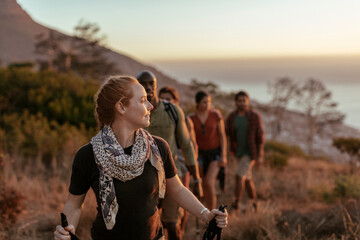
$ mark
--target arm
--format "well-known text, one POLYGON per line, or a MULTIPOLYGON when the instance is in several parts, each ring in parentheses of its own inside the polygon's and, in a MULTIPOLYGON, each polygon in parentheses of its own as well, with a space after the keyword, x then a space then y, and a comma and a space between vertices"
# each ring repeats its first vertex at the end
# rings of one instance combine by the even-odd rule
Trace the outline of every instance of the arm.
POLYGON ((176 105, 176 109, 178 114, 178 122, 176 132, 176 136, 184 157, 187 166, 188 166, 190 174, 192 175, 195 180, 200 178, 197 161, 196 160, 193 146, 191 144, 191 140, 190 135, 188 129, 186 125, 184 114, 182 110, 177 106, 176 105))
POLYGON ((222 166, 225 166, 227 163, 227 144, 225 130, 224 123, 223 119, 221 119, 218 124, 219 134, 220 139, 221 155, 221 160, 219 164, 222 166))
POLYGON ((64 229, 64 228, 59 225, 56 227, 56 231, 54 233, 54 239, 70 239, 69 231, 70 231, 75 234, 75 230, 79 222, 80 217, 81 213, 82 204, 83 204, 86 194, 78 195, 74 195, 70 193, 69 193, 68 197, 65 203, 63 210, 63 212, 66 216, 68 220, 69 226, 64 229))
POLYGON ((259 114, 258 117, 258 125, 256 131, 256 141, 257 145, 258 153, 257 165, 259 165, 263 162, 264 154, 264 136, 265 138, 264 133, 261 116, 259 114))
POLYGON ((196 140, 196 136, 194 128, 194 126, 193 122, 190 117, 187 117, 187 122, 186 120, 188 130, 190 135, 191 141, 193 148, 194 152, 194 156, 195 160, 197 159, 198 155, 198 146, 196 140))
POLYGON ((182 151, 185 161, 188 166, 196 165, 196 160, 194 157, 194 150, 191 144, 191 139, 186 123, 184 114, 180 107, 176 106, 177 113, 178 117, 178 120, 176 132, 176 137, 182 151))
POLYGON ((216 209, 214 209, 211 211, 204 211, 202 214, 201 211, 205 208, 202 204, 190 191, 181 184, 181 182, 177 176, 167 179, 166 185, 166 189, 167 193, 176 203, 195 216, 199 218, 208 223, 212 219, 216 216, 216 220, 219 227, 224 228, 227 224, 227 216, 228 216, 227 212, 223 213, 216 209))

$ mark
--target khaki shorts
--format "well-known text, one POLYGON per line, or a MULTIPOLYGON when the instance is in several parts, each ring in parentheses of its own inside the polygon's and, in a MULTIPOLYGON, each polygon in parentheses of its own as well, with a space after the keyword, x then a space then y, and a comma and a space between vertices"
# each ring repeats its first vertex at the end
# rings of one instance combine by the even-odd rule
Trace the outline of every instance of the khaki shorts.
POLYGON ((252 161, 251 160, 249 156, 245 155, 240 158, 237 158, 237 164, 236 175, 240 177, 244 177, 247 179, 252 179, 252 169, 254 164, 250 162, 252 161))
POLYGON ((180 222, 181 219, 184 213, 184 210, 175 203, 169 196, 165 195, 165 197, 162 201, 161 207, 162 205, 162 213, 161 220, 164 222, 171 222, 176 223, 180 222))

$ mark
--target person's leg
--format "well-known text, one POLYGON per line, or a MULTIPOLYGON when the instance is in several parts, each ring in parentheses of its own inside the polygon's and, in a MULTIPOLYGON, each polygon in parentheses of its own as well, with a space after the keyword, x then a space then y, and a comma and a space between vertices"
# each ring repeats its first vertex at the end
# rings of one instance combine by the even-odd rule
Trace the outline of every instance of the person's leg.
POLYGON ((203 169, 204 160, 203 156, 199 153, 197 161, 198 163, 199 173, 202 180, 204 177, 204 167, 203 169))
POLYGON ((255 211, 256 213, 257 207, 257 196, 256 189, 252 176, 252 170, 254 166, 255 162, 253 161, 250 163, 248 175, 248 179, 246 179, 245 184, 246 190, 248 194, 248 195, 252 201, 252 204, 255 211))
POLYGON ((238 205, 242 198, 244 190, 244 185, 245 185, 242 177, 237 175, 235 177, 235 186, 234 197, 232 205, 233 210, 238 208, 238 205))
POLYGON ((218 161, 211 161, 209 164, 206 175, 205 174, 204 185, 204 194, 206 207, 210 209, 210 210, 216 208, 216 198, 215 183, 219 169, 219 165, 218 161))
POLYGON ((240 203, 244 192, 245 186, 245 181, 247 178, 247 174, 249 167, 249 161, 247 156, 244 156, 239 159, 237 159, 237 166, 235 178, 235 186, 234 197, 232 205, 232 208, 236 209, 238 208, 238 204, 240 203))
POLYGON ((164 228, 166 228, 167 232, 167 240, 182 240, 182 233, 181 235, 179 224, 178 224, 174 222, 164 222, 164 228))
POLYGON ((245 184, 248 195, 252 201, 252 205, 254 209, 255 213, 257 210, 257 199, 256 188, 253 180, 251 179, 247 179, 245 182, 245 184))
MULTIPOLYGON (((183 215, 183 216, 181 220, 181 227, 182 235, 183 235, 185 231, 188 218, 189 215, 187 211, 185 209, 183 215)), ((181 179, 184 186, 189 189, 190 181, 190 174, 188 171, 181 179)))
POLYGON ((179 206, 168 196, 166 194, 165 197, 162 202, 162 209, 163 207, 162 216, 162 221, 165 229, 167 230, 168 240, 181 240, 182 236, 180 228, 180 220, 181 218, 179 206))

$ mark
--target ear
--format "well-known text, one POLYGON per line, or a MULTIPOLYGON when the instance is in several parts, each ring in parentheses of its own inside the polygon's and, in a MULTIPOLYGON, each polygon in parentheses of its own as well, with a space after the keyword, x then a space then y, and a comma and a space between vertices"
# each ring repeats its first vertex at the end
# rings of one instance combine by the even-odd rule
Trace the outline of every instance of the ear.
POLYGON ((118 112, 123 115, 124 113, 125 115, 125 108, 122 102, 117 102, 115 107, 118 112))

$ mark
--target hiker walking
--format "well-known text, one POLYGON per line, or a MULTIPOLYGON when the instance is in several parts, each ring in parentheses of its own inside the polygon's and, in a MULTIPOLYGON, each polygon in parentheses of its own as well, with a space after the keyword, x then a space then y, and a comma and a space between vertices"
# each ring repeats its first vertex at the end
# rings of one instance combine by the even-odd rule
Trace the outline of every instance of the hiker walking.
MULTIPOLYGON (((184 158, 180 148, 178 148, 177 153, 177 160, 179 164, 178 175, 182 182, 185 187, 189 189, 190 181, 190 174, 184 158)), ((178 93, 176 89, 170 86, 166 86, 159 90, 159 98, 165 100, 179 106, 179 97, 178 93)), ((194 150, 194 158, 197 159, 198 148, 196 141, 196 137, 193 124, 191 119, 187 116, 185 116, 185 121, 190 135, 191 141, 192 146, 194 150)), ((185 231, 188 218, 188 211, 183 211, 181 219, 180 229, 181 229, 183 235, 185 231)), ((199 197, 201 196, 196 196, 199 197)))
POLYGON ((180 181, 176 174, 177 173, 168 144, 161 138, 151 135, 142 127, 147 127, 150 123, 150 112, 153 108, 152 104, 148 101, 146 92, 135 78, 120 76, 115 76, 109 78, 98 91, 96 99, 96 117, 100 131, 89 143, 79 149, 74 159, 68 197, 63 208, 63 213, 67 216, 68 226, 64 228, 58 225, 54 233, 54 239, 70 239, 69 232, 75 233, 80 218, 81 208, 87 192, 91 186, 95 194, 97 202, 97 215, 92 227, 91 236, 93 240, 114 239, 152 239, 164 239, 163 229, 157 207, 159 199, 167 195, 171 197, 182 207, 199 218, 207 222, 215 217, 218 225, 223 228, 227 226, 227 212, 223 213, 217 210, 208 211, 180 181))
POLYGON ((208 208, 215 208, 217 199, 216 197, 215 184, 220 167, 226 166, 227 161, 227 148, 223 117, 219 110, 211 108, 211 98, 209 94, 203 91, 198 91, 195 97, 196 107, 196 112, 189 116, 193 120, 199 152, 198 160, 200 171, 203 181, 205 204, 208 208))
POLYGON ((232 209, 237 209, 243 195, 244 187, 252 201, 252 205, 255 212, 257 209, 257 197, 255 185, 252 176, 252 170, 254 166, 259 167, 263 160, 264 150, 264 132, 262 124, 261 116, 257 113, 249 108, 249 95, 244 91, 240 91, 235 96, 235 105, 236 109, 230 113, 226 120, 226 133, 229 139, 230 151, 236 157, 237 167, 235 179, 235 185, 234 198, 232 204, 232 209))
MULTIPOLYGON (((200 177, 193 147, 191 143, 191 139, 185 122, 184 114, 180 107, 165 100, 160 100, 157 94, 157 80, 154 74, 149 71, 142 71, 137 76, 138 81, 146 90, 148 101, 155 107, 151 110, 150 121, 150 125, 144 129, 148 131, 153 135, 161 137, 169 144, 176 168, 181 169, 177 153, 179 148, 180 148, 190 173, 193 177, 194 181, 194 186, 193 193, 198 196, 202 194, 201 180, 200 177)), ((161 219, 168 232, 168 240, 182 239, 182 235, 180 230, 181 210, 176 202, 167 196, 166 195, 161 204, 162 210, 162 215, 161 219)), ((182 176, 180 171, 178 171, 178 175, 182 176)))

